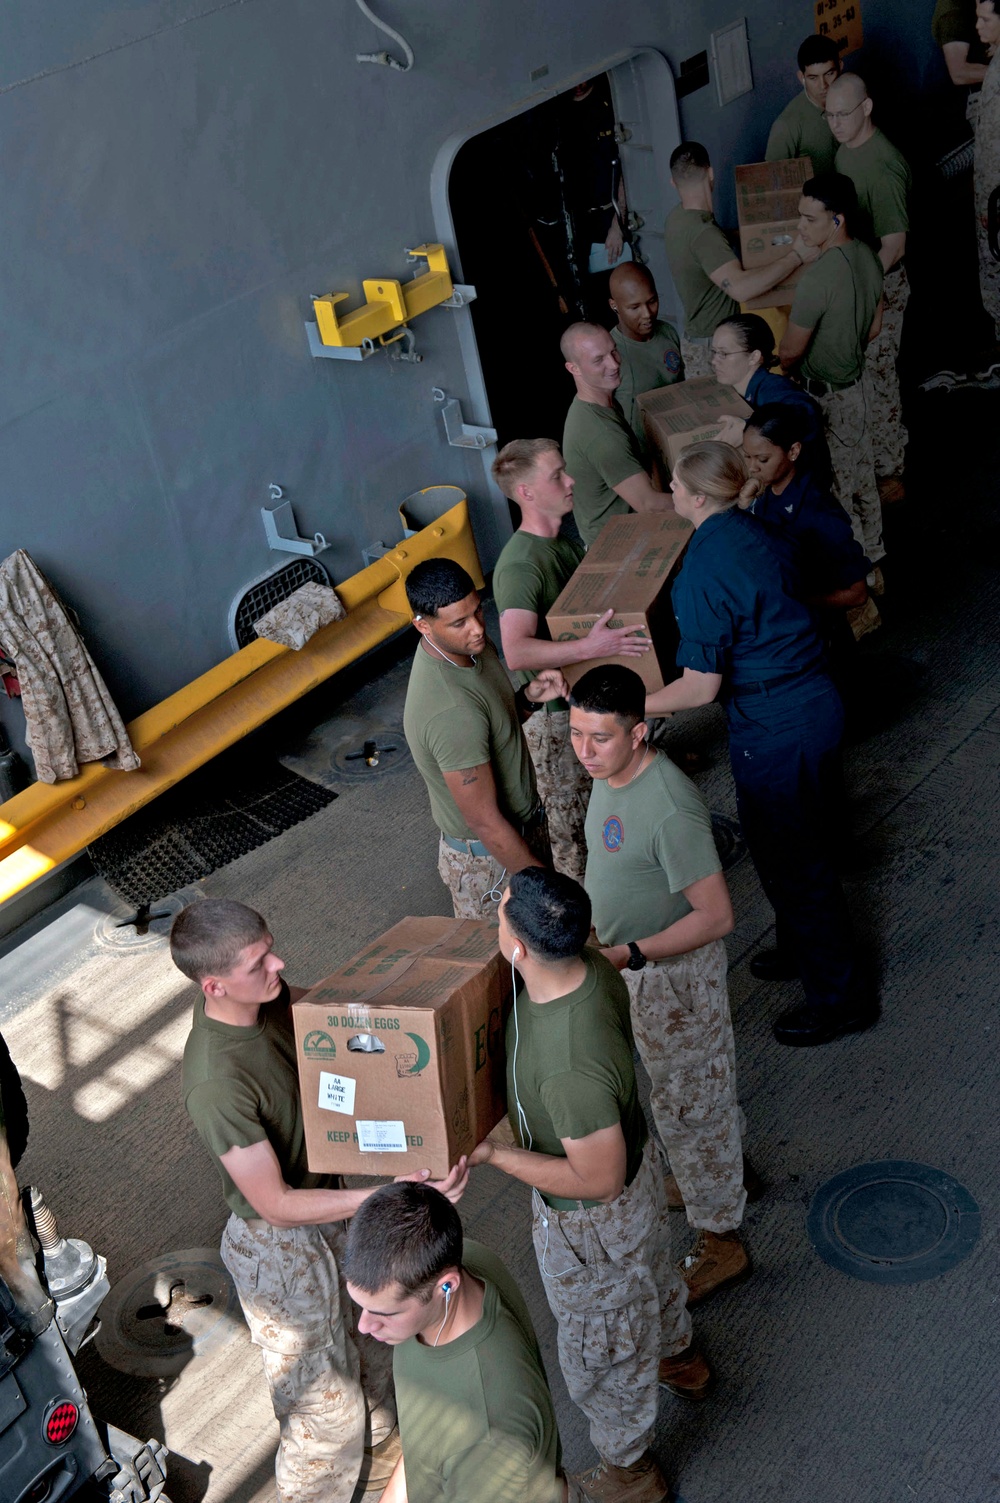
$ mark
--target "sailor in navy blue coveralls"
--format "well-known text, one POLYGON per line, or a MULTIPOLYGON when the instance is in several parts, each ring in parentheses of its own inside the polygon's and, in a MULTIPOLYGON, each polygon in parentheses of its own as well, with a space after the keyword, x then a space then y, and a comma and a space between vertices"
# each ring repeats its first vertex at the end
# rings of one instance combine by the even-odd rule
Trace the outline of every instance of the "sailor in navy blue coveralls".
POLYGON ((792 550, 780 537, 735 505, 696 517, 683 507, 675 485, 675 505, 697 525, 672 591, 680 638, 677 660, 685 675, 646 700, 649 715, 708 702, 717 695, 727 709, 731 761, 743 833, 766 894, 775 910, 778 956, 802 980, 807 1004, 781 1016, 775 1023, 776 1038, 787 1044, 817 1044, 870 1025, 876 1015, 871 1000, 864 995, 847 905, 834 864, 841 804, 840 751, 844 725, 843 705, 827 670, 815 616, 803 601, 792 550))

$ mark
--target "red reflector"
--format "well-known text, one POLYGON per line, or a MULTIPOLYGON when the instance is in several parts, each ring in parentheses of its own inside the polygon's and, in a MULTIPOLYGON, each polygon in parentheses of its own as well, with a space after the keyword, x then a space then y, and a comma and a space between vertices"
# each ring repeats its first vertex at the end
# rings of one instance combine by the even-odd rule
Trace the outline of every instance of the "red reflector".
POLYGON ((54 1445, 62 1444, 70 1438, 78 1423, 79 1411, 74 1403, 67 1401, 56 1406, 48 1416, 45 1426, 45 1436, 48 1442, 54 1445))

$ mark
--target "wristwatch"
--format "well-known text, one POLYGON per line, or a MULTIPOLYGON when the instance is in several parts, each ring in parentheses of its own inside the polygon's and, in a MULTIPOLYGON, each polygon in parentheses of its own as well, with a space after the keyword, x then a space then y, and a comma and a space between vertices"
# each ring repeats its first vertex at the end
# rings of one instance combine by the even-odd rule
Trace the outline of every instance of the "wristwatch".
POLYGON ((638 971, 644 969, 649 963, 647 958, 639 948, 635 942, 628 942, 628 948, 630 953, 630 957, 627 963, 627 969, 634 971, 638 971))

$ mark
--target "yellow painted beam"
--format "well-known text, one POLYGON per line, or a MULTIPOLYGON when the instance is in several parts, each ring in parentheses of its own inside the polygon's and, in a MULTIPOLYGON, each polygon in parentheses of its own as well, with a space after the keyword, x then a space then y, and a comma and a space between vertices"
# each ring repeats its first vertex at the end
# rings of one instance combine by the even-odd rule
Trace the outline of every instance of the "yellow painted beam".
POLYGON ((0 806, 0 902, 85 848, 92 841, 407 624, 412 617, 405 596, 405 577, 418 562, 433 556, 449 557, 464 565, 480 589, 483 580, 465 499, 383 558, 336 587, 348 616, 322 629, 299 651, 261 639, 236 653, 131 722, 127 731, 143 765, 133 773, 111 770, 99 763, 87 764, 75 778, 54 784, 36 783, 0 806))

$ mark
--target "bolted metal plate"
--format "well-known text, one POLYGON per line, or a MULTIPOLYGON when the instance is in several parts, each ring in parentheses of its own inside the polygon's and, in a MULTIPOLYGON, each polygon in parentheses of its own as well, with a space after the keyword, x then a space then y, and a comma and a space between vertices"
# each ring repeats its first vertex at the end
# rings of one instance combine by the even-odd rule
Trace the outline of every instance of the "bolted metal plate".
POLYGON ((235 1287, 216 1249, 191 1248, 165 1254, 136 1268, 114 1285, 100 1312, 101 1325, 94 1342, 103 1360, 118 1370, 138 1376, 170 1377, 179 1373, 195 1359, 203 1357, 228 1342, 247 1334, 235 1287))
POLYGON ((829 1265, 862 1280, 894 1284, 913 1283, 936 1277, 969 1256, 980 1232, 980 1209, 966 1188, 947 1173, 919 1163, 889 1160, 869 1163, 850 1169, 828 1181, 815 1195, 807 1217, 808 1234, 814 1248, 829 1265))
POLYGON ((729 870, 742 860, 747 853, 745 843, 738 821, 712 811, 711 818, 713 835, 722 865, 724 871, 729 870))
POLYGON ((128 904, 121 904, 100 918, 95 927, 94 939, 102 948, 118 952, 127 952, 158 947, 167 944, 173 919, 187 905, 205 896, 200 887, 190 886, 152 904, 152 912, 163 917, 151 918, 146 933, 140 934, 134 924, 127 922, 134 916, 135 908, 128 904))

